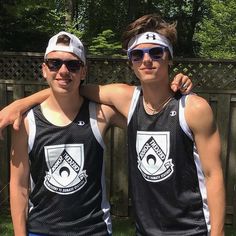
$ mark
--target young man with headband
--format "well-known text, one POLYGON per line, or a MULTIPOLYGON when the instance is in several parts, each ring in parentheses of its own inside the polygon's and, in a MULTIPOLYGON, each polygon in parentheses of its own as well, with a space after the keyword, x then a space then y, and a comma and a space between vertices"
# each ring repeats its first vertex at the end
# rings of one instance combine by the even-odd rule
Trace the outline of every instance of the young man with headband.
POLYGON ((119 112, 127 118, 128 132, 129 171, 131 187, 131 198, 136 224, 136 236, 187 235, 199 235, 224 236, 225 196, 223 174, 220 157, 221 147, 219 134, 212 111, 209 105, 204 99, 193 94, 183 96, 174 94, 169 87, 168 70, 173 58, 173 50, 172 46, 176 39, 176 33, 175 24, 169 24, 156 15, 151 14, 139 18, 128 26, 123 38, 123 47, 127 52, 130 66, 141 83, 134 91, 123 85, 116 85, 94 86, 84 88, 81 94, 89 94, 90 99, 107 104, 115 106, 119 112))

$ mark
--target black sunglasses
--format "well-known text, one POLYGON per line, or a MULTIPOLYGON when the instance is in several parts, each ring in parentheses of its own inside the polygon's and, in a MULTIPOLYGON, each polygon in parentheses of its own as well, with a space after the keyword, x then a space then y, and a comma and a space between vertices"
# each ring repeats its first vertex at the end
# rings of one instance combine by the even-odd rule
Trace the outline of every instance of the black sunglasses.
POLYGON ((163 55, 165 50, 168 50, 168 48, 163 46, 164 47, 159 46, 157 47, 147 48, 143 48, 135 49, 128 51, 128 56, 129 60, 136 62, 141 61, 142 61, 145 53, 148 53, 152 60, 159 60, 163 55))
POLYGON ((71 72, 75 72, 80 70, 81 66, 83 66, 83 62, 79 60, 63 60, 55 58, 47 58, 49 59, 45 59, 45 63, 51 71, 58 71, 64 63, 66 65, 67 69, 71 72))

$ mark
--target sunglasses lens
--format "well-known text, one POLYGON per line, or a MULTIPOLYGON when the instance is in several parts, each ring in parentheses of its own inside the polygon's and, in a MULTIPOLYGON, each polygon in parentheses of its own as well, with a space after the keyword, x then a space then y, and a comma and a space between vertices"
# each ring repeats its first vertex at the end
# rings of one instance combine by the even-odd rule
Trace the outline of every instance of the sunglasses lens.
POLYGON ((57 59, 47 59, 45 62, 49 69, 52 70, 59 70, 63 63, 61 60, 57 59))
POLYGON ((149 55, 152 59, 153 60, 160 60, 158 59, 162 58, 164 52, 164 48, 162 47, 152 47, 154 48, 135 49, 131 51, 130 50, 129 57, 131 61, 141 61, 143 59, 144 53, 148 53, 149 55))
POLYGON ((68 70, 71 71, 76 71, 80 70, 80 65, 81 67, 82 62, 78 60, 68 60, 64 61, 60 59, 46 59, 45 62, 49 69, 53 71, 56 71, 60 69, 63 64, 65 64, 68 70))
POLYGON ((132 50, 130 53, 130 57, 131 61, 141 61, 143 57, 144 53, 143 51, 139 49, 134 49, 136 50, 132 50))
POLYGON ((78 60, 71 60, 63 62, 65 63, 67 68, 68 68, 69 71, 76 71, 80 70, 81 62, 78 60))
POLYGON ((155 48, 151 48, 149 51, 149 53, 150 57, 154 60, 157 60, 161 58, 162 58, 163 54, 164 51, 162 47, 153 47, 155 48))

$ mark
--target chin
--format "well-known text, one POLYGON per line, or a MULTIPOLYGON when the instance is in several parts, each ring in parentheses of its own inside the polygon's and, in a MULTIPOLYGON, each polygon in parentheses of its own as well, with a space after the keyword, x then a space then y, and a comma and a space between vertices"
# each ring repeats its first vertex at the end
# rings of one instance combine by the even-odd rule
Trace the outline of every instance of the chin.
POLYGON ((146 77, 139 80, 145 83, 150 83, 157 82, 158 81, 157 77, 149 76, 151 77, 147 76, 146 77))
POLYGON ((59 94, 68 94, 69 93, 71 89, 67 88, 60 87, 59 89, 58 87, 56 88, 51 89, 56 93, 59 94))

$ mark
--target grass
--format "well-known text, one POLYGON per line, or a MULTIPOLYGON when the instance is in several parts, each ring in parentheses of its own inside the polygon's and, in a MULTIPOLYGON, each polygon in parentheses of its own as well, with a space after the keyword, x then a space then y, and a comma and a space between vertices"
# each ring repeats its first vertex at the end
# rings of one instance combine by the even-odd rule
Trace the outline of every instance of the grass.
POLYGON ((230 225, 226 225, 225 228, 225 236, 236 236, 236 229, 234 228, 230 225))
MULTIPOLYGON (((134 223, 130 218, 124 217, 113 217, 113 236, 135 236, 134 223)), ((13 231, 11 219, 9 211, 7 208, 1 208, 0 215, 0 236, 13 236, 13 231)), ((236 229, 229 225, 225 225, 225 236, 236 236, 236 229)))
POLYGON ((13 232, 11 217, 9 211, 6 207, 1 207, 0 212, 0 235, 3 236, 12 236, 14 235, 13 232))
POLYGON ((134 236, 135 234, 135 227, 134 223, 130 218, 126 217, 114 217, 112 218, 113 228, 113 236, 134 236))

